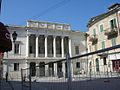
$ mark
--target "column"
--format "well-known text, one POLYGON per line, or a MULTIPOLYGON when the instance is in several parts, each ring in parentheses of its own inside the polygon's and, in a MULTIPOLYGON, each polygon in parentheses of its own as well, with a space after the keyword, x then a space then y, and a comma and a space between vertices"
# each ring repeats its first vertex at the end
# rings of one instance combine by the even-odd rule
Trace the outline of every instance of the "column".
POLYGON ((61 49, 62 53, 62 57, 64 57, 64 37, 62 35, 61 40, 61 48, 62 50, 61 49))
POLYGON ((48 54, 47 51, 47 36, 45 36, 45 57, 49 56, 46 54, 48 54))
POLYGON ((26 45, 26 57, 29 57, 29 36, 31 35, 27 34, 26 45))
POLYGON ((53 51, 53 56, 56 57, 56 36, 53 36, 53 50, 54 52, 53 51))
POLYGON ((39 35, 36 35, 36 57, 38 57, 38 49, 39 51, 38 45, 38 41, 39 35))
POLYGON ((45 76, 49 76, 49 66, 47 65, 45 65, 45 76))
POLYGON ((69 36, 69 52, 70 58, 72 56, 71 47, 71 38, 69 36))
POLYGON ((65 66, 65 62, 62 62, 62 69, 64 79, 66 75, 65 76, 66 72, 65 70, 66 70, 65 66))
POLYGON ((39 77, 40 76, 39 73, 39 63, 36 63, 36 76, 39 77))
POLYGON ((57 63, 54 63, 54 76, 57 77, 57 63))
POLYGON ((74 68, 73 70, 74 66, 72 60, 71 63, 71 77, 73 77, 74 73, 73 75, 74 68))
MULTIPOLYGON (((30 68, 30 63, 26 61, 26 68, 30 68)), ((30 72, 29 73, 29 69, 26 69, 26 76, 28 76, 30 72)))

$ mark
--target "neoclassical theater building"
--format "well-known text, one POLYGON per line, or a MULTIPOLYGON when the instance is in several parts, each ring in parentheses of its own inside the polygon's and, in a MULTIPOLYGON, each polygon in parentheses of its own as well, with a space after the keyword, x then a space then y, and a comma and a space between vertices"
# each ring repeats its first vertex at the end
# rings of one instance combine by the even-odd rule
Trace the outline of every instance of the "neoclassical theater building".
MULTIPOLYGON (((71 26, 68 24, 59 23, 49 22, 45 22, 29 20, 26 26, 18 26, 8 25, 7 27, 9 31, 11 34, 11 38, 13 41, 12 34, 15 33, 17 34, 17 38, 15 42, 13 42, 13 44, 12 51, 5 53, 3 61, 3 67, 4 76, 7 71, 11 77, 20 77, 20 70, 26 68, 32 67, 33 69, 33 71, 32 76, 36 76, 36 70, 35 66, 39 66, 39 65, 54 61, 55 61, 66 58, 66 53, 69 52, 70 56, 70 57, 75 56, 80 54, 85 53, 85 33, 79 31, 75 31, 71 30, 71 26)), ((57 73, 61 71, 65 74, 65 62, 61 62, 63 63, 56 63, 43 66, 40 70, 39 76, 53 76, 57 75, 57 73)), ((74 62, 76 61, 72 61, 72 71, 74 74, 75 70, 76 70, 81 68, 80 61, 74 62)))

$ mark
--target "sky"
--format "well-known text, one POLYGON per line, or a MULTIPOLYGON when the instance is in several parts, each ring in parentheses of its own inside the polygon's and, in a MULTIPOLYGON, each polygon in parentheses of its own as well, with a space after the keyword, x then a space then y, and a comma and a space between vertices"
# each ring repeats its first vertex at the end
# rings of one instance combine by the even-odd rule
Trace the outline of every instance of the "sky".
POLYGON ((99 15, 108 11, 108 7, 116 3, 120 3, 120 0, 2 0, 2 4, 0 20, 2 22, 5 24, 11 25, 15 25, 26 26, 27 19, 28 20, 32 20, 43 21, 54 22, 70 24, 72 29, 72 30, 85 32, 88 30, 87 25, 88 21, 93 17, 99 15))

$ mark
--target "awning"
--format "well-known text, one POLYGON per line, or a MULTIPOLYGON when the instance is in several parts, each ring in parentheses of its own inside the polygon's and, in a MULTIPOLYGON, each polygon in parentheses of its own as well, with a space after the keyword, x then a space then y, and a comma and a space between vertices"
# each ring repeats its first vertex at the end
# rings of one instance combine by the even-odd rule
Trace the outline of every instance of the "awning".
POLYGON ((6 27, 5 27, 3 23, 0 22, 0 51, 3 52, 7 52, 12 50, 12 43, 10 38, 10 34, 6 27))

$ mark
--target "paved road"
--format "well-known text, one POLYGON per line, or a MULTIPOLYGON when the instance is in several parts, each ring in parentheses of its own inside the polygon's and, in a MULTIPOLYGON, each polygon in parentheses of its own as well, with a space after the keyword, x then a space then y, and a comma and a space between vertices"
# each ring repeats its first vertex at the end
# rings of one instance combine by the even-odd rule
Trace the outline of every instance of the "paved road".
MULTIPOLYGON (((120 77, 118 78, 102 79, 89 80, 79 81, 73 81, 72 83, 64 82, 32 82, 31 87, 33 88, 30 90, 120 90, 120 77)), ((14 90, 22 90, 21 86, 21 82, 19 81, 10 81, 10 83, 3 81, 2 80, 1 89, 2 90, 13 90, 12 88, 13 86, 14 90)), ((29 88, 23 88, 23 90, 29 90, 29 88)), ((28 83, 27 85, 29 85, 28 83)))

